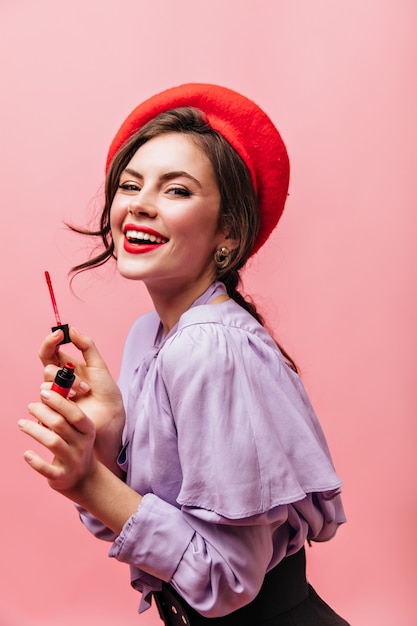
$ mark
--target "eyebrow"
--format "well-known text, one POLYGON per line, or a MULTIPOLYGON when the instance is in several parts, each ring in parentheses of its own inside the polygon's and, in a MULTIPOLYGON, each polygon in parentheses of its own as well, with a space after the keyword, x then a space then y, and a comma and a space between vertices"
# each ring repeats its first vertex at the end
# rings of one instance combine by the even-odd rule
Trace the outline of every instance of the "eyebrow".
MULTIPOLYGON (((168 181, 177 178, 183 177, 187 178, 197 184, 201 189, 201 185, 200 181, 185 171, 180 170, 171 171, 164 174, 159 179, 163 181, 168 181)), ((143 180, 143 176, 135 170, 131 168, 125 168, 123 171, 137 178, 138 179, 143 180)))

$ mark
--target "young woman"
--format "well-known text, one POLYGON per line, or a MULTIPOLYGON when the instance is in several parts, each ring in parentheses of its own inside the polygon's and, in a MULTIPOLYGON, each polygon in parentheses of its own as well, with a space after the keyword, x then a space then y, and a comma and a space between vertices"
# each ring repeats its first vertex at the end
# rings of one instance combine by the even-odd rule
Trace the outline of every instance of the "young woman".
POLYGON ((103 252, 74 269, 80 271, 115 258, 118 270, 125 278, 144 281, 156 310, 136 320, 127 339, 117 386, 91 340, 71 328, 70 339, 81 352, 72 398, 66 399, 51 391, 51 381, 68 358, 61 349, 62 330, 47 336, 39 352, 46 371, 40 401, 29 406, 34 420, 22 420, 19 427, 55 455, 51 464, 30 450, 24 454, 29 465, 47 479, 51 487, 75 502, 85 525, 98 537, 114 542, 109 555, 130 564, 132 586, 142 592, 141 612, 154 597, 165 624, 261 626, 346 624, 317 595, 305 578, 305 542, 329 540, 345 520, 340 497, 340 487, 323 434, 292 360, 266 331, 256 308, 239 293, 239 272, 251 255, 258 251, 278 222, 287 196, 289 167, 285 145, 271 121, 257 105, 231 90, 211 85, 191 84, 167 90, 138 106, 119 129, 108 154, 105 204, 98 230, 84 233, 101 238, 103 252))

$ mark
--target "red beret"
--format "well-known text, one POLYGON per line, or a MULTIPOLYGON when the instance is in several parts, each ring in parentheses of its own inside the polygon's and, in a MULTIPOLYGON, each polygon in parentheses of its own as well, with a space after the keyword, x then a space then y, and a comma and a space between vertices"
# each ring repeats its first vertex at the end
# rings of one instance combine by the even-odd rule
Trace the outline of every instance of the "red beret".
POLYGON ((121 147, 134 133, 159 114, 173 108, 192 106, 202 111, 211 127, 222 135, 232 146, 244 161, 250 173, 258 199, 261 214, 260 229, 252 254, 256 252, 265 242, 277 224, 283 211, 288 191, 289 179, 289 161, 285 146, 279 133, 269 118, 254 102, 234 91, 224 87, 208 84, 190 83, 166 90, 148 99, 134 109, 123 123, 113 140, 108 153, 106 171, 116 153, 121 147))

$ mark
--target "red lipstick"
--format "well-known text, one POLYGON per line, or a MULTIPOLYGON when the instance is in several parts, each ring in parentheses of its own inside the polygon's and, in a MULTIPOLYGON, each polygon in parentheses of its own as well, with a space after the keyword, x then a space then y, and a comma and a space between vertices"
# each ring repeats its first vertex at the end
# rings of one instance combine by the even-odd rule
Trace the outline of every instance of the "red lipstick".
POLYGON ((152 229, 134 224, 126 224, 123 229, 123 232, 125 236, 124 241, 124 250, 132 254, 143 254, 152 251, 168 242, 168 239, 158 232, 152 229), (134 233, 142 233, 154 239, 152 242, 149 238, 143 238, 135 236, 134 233))

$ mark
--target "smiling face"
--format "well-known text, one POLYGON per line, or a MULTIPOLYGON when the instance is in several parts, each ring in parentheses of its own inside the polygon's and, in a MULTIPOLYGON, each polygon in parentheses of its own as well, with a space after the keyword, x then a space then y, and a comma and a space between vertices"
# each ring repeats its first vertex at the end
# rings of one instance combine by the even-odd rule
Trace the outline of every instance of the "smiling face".
POLYGON ((110 223, 118 269, 125 278, 142 280, 151 292, 160 289, 170 292, 182 290, 200 295, 215 278, 214 252, 224 244, 233 249, 234 245, 219 226, 220 195, 214 172, 209 160, 202 150, 191 137, 180 133, 166 133, 149 140, 138 149, 121 174, 118 188, 111 206, 110 223))

